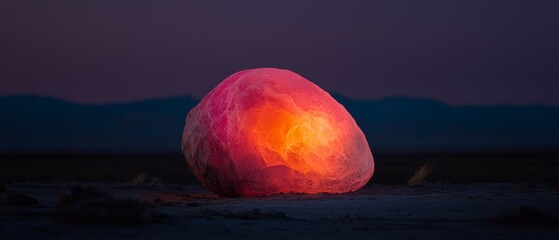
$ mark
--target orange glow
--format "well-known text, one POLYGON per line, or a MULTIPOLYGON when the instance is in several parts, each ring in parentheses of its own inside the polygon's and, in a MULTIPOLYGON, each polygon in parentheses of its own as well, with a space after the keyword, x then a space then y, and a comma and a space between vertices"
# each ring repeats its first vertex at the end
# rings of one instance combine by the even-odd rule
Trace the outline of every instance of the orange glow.
POLYGON ((215 88, 188 114, 183 136, 182 148, 189 167, 202 184, 212 191, 223 196, 257 196, 281 193, 339 193, 355 191, 363 186, 372 176, 374 169, 374 161, 365 137, 349 113, 325 91, 297 74, 286 70, 263 68, 242 71, 232 75, 226 79, 215 88))
POLYGON ((322 174, 330 171, 329 166, 325 164, 321 164, 324 155, 331 154, 331 148, 328 147, 335 138, 337 131, 330 123, 328 117, 321 113, 317 112, 313 114, 305 112, 299 113, 290 112, 284 109, 279 109, 268 106, 254 110, 247 114, 247 120, 250 134, 250 138, 255 144, 263 159, 267 166, 285 165, 297 171, 304 173, 315 171, 322 174))

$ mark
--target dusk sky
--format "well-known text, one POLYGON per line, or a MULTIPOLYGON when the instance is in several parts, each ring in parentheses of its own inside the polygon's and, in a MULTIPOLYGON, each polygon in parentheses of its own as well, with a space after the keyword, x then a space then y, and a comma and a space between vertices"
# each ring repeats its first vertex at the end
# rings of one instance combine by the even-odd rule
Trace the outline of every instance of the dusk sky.
POLYGON ((375 99, 387 96, 405 96, 437 99, 450 104, 559 104, 559 1, 516 1, 512 0, 500 1, 334 1, 330 0, 312 1, 291 0, 283 1, 86 1, 4 1, 0 1, 0 95, 31 94, 56 97, 76 102, 91 103, 123 102, 181 95, 189 95, 200 98, 228 75, 243 69, 261 67, 275 67, 293 70, 327 90, 355 98, 375 99))

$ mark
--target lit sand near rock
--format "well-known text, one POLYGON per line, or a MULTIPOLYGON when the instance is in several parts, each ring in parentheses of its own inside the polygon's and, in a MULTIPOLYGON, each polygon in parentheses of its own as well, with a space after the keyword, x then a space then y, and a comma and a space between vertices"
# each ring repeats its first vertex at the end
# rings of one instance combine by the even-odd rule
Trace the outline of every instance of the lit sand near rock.
POLYGON ((374 160, 365 136, 345 108, 319 87, 292 71, 268 68, 240 71, 228 77, 203 98, 199 104, 191 110, 187 117, 182 139, 182 149, 189 167, 192 172, 205 187, 221 196, 258 196, 282 193, 342 193, 356 191, 367 183, 374 171, 374 160))

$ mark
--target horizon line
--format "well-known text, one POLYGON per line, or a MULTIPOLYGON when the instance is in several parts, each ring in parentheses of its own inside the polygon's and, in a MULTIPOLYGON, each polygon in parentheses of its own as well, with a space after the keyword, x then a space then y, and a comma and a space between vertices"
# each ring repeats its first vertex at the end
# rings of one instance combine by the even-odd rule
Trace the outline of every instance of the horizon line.
MULTIPOLYGON (((441 104, 450 107, 559 107, 559 104, 543 103, 528 103, 524 104, 512 103, 500 103, 478 104, 451 104, 441 100, 433 98, 416 96, 393 95, 376 98, 360 98, 352 97, 336 92, 328 92, 332 97, 338 101, 342 98, 348 100, 366 102, 375 102, 394 99, 403 99, 423 101, 429 101, 441 104)), ((201 101, 203 98, 197 98, 189 94, 175 95, 163 97, 149 97, 141 99, 123 101, 103 102, 96 103, 76 101, 55 96, 44 94, 20 93, 14 94, 0 95, 0 100, 7 98, 22 97, 29 97, 55 100, 78 105, 91 106, 123 105, 153 101, 167 100, 177 98, 189 98, 197 102, 201 101)))

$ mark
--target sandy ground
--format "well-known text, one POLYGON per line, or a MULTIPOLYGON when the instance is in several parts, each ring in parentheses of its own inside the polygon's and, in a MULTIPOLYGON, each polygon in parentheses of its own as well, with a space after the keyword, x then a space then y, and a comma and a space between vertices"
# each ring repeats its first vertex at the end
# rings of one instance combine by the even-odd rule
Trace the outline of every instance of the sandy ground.
POLYGON ((2 201, 0 212, 0 239, 206 239, 223 238, 244 239, 248 238, 263 239, 353 239, 357 238, 380 239, 559 239, 559 191, 547 185, 485 184, 434 184, 418 187, 379 185, 371 185, 355 193, 339 195, 322 194, 316 195, 282 195, 258 198, 219 198, 197 185, 166 185, 140 186, 124 183, 89 183, 68 182, 58 184, 18 183, 8 184, 6 192, 0 193, 2 201), (64 203, 72 191, 70 187, 77 185, 87 186, 112 196, 98 202, 72 199, 73 203, 64 203), (129 219, 112 221, 115 216, 110 215, 129 206, 136 206, 140 214, 129 219), (37 199, 39 203, 14 197, 22 194, 37 199), (134 199, 121 205, 110 203, 121 199, 134 199))

